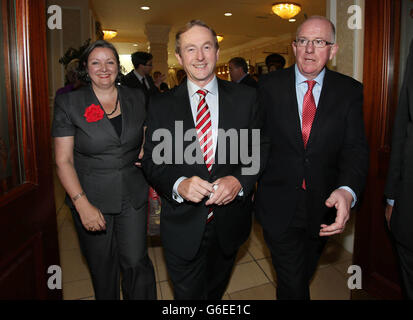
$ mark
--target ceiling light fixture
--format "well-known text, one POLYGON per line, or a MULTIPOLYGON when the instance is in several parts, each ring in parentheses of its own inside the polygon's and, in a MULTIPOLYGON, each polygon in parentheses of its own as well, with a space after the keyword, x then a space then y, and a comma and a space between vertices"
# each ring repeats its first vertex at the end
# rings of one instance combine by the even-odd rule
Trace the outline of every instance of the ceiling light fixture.
POLYGON ((217 35, 216 38, 217 36, 218 43, 222 41, 224 39, 223 35, 217 35))
POLYGON ((289 2, 277 2, 272 5, 272 11, 277 15, 283 19, 290 19, 297 15, 301 10, 301 5, 295 3, 289 2))
POLYGON ((227 16, 232 16, 232 13, 228 12, 223 15, 227 16))
POLYGON ((110 40, 117 36, 117 32, 116 30, 104 29, 106 30, 102 30, 102 31, 104 35, 104 40, 110 40))
POLYGON ((150 10, 150 7, 148 6, 141 6, 140 9, 145 11, 150 10))

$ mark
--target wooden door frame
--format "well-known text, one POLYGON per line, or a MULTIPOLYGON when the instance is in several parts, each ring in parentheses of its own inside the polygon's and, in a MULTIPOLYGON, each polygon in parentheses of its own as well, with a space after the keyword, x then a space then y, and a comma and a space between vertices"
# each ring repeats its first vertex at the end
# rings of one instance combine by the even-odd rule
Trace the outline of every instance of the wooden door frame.
POLYGON ((50 290, 47 285, 48 269, 50 265, 59 265, 56 212, 54 198, 51 141, 48 90, 48 82, 46 40, 46 0, 15 0, 16 8, 16 34, 19 70, 15 77, 18 83, 18 97, 21 107, 22 140, 24 156, 25 179, 23 183, 4 195, 0 195, 0 223, 3 227, 2 236, 7 240, 0 244, 0 250, 2 254, 0 262, 0 279, 5 287, 0 287, 0 294, 11 299, 61 299, 62 294, 61 290, 50 290), (20 269, 26 259, 30 265, 30 274, 23 273, 20 269), (21 278, 26 279, 24 284, 21 278))
POLYGON ((370 151, 369 172, 362 206, 356 216, 355 241, 353 263, 361 266, 363 273, 363 289, 373 296, 384 299, 398 299, 402 298, 398 277, 397 260, 391 237, 387 229, 384 217, 385 200, 383 194, 389 162, 391 137, 391 131, 398 99, 398 84, 400 45, 400 32, 401 0, 366 0, 365 9, 364 68, 363 72, 364 94, 364 116, 370 151))

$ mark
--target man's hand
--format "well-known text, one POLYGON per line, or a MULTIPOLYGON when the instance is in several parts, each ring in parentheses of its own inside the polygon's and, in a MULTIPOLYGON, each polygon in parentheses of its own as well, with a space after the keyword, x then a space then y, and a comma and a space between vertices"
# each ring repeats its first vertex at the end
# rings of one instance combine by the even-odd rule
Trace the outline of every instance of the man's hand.
POLYGON ((216 180, 213 184, 218 186, 214 192, 213 190, 213 196, 206 202, 206 206, 215 204, 220 206, 225 205, 233 201, 240 191, 242 187, 239 181, 235 177, 231 176, 227 176, 216 180))
POLYGON ((334 224, 328 225, 322 224, 319 236, 329 236, 343 232, 346 224, 349 219, 350 215, 351 204, 353 200, 351 193, 343 189, 337 189, 332 192, 329 198, 325 202, 326 206, 331 208, 334 207, 337 209, 337 214, 334 224))
POLYGON ((177 190, 180 196, 184 199, 192 202, 197 203, 201 202, 204 197, 210 195, 213 191, 213 185, 207 181, 202 179, 198 175, 190 178, 184 179, 179 185, 177 190))
POLYGON ((385 218, 387 222, 388 227, 390 230, 390 222, 393 208, 394 207, 389 204, 387 204, 385 210, 385 218))

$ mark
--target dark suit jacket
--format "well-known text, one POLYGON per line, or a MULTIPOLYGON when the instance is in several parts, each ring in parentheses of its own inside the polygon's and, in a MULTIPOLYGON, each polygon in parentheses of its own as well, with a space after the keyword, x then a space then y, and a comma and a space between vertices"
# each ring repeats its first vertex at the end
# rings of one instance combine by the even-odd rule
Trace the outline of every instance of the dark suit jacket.
POLYGON ((123 77, 121 81, 122 85, 132 88, 138 88, 142 90, 144 92, 146 101, 146 108, 148 105, 149 101, 149 97, 154 94, 159 93, 158 89, 154 84, 153 80, 151 76, 147 76, 144 78, 146 78, 148 82, 150 87, 149 89, 138 79, 134 73, 134 71, 133 70, 123 77))
POLYGON ((413 239, 412 235, 413 221, 413 203, 412 199, 413 187, 413 91, 413 40, 410 46, 410 50, 405 73, 404 80, 400 94, 399 103, 396 115, 393 134, 390 163, 385 192, 386 197, 395 200, 393 211, 390 223, 391 230, 397 240, 411 249, 413 248, 413 239))
POLYGON ((306 150, 303 144, 296 94, 294 65, 292 67, 268 74, 259 81, 258 96, 265 115, 263 134, 271 139, 271 150, 267 165, 258 184, 255 213, 262 225, 276 238, 287 228, 295 212, 295 208, 303 179, 305 177, 308 197, 307 207, 310 231, 315 234, 319 233, 321 223, 330 223, 334 221, 336 210, 327 208, 324 203, 333 190, 341 186, 348 186, 354 191, 358 199, 365 183, 368 165, 368 147, 365 135, 362 111, 363 97, 363 89, 360 83, 351 78, 327 69, 319 102, 306 150))
MULTIPOLYGON (((141 168, 135 166, 143 139, 143 125, 145 118, 144 96, 141 92, 125 87, 118 87, 122 114, 122 133, 120 138, 105 114, 102 120, 94 122, 87 122, 84 115, 87 108, 92 104, 99 105, 99 102, 91 87, 87 86, 66 94, 57 96, 55 102, 52 135, 55 137, 74 136, 74 164, 80 183, 90 202, 104 213, 117 213, 121 212, 122 195, 128 195, 134 208, 139 208, 147 202, 148 187, 141 168)), ((71 199, 67 197, 67 204, 72 206, 71 199)))
POLYGON ((258 84, 257 81, 256 81, 248 74, 247 73, 246 77, 243 78, 241 82, 240 80, 240 84, 244 84, 250 86, 254 88, 257 88, 258 84))
MULTIPOLYGON (((153 133, 159 128, 167 129, 172 135, 172 139, 166 143, 174 151, 177 141, 182 143, 183 135, 175 134, 175 121, 183 121, 183 134, 189 130, 193 130, 195 126, 191 110, 186 80, 183 84, 163 94, 154 96, 151 100, 149 107, 147 122, 148 127, 146 137, 143 167, 149 182, 162 197, 161 226, 161 235, 164 248, 185 259, 192 259, 198 251, 206 224, 208 209, 205 205, 206 199, 198 204, 185 201, 181 204, 172 199, 173 186, 177 179, 183 176, 187 177, 198 176, 203 179, 212 182, 221 177, 231 175, 236 177, 243 187, 244 197, 238 197, 232 202, 225 206, 215 206, 214 215, 219 241, 224 252, 233 253, 249 236, 251 226, 252 192, 258 175, 241 175, 241 168, 250 166, 241 164, 239 153, 237 156, 239 164, 219 164, 219 159, 223 158, 219 151, 219 136, 215 160, 211 173, 209 173, 204 163, 192 164, 178 164, 174 155, 170 164, 155 164, 151 155, 158 143, 153 138, 153 133)), ((219 127, 226 131, 233 128, 239 133, 241 128, 248 129, 258 128, 260 120, 257 105, 255 89, 250 88, 218 79, 219 103, 219 127)), ((183 141, 184 149, 194 142, 200 148, 196 137, 189 141, 183 141)), ((230 160, 229 139, 226 140, 226 163, 230 160)), ((261 147, 261 153, 265 148, 261 147)), ((266 158, 262 155, 261 160, 266 158)))

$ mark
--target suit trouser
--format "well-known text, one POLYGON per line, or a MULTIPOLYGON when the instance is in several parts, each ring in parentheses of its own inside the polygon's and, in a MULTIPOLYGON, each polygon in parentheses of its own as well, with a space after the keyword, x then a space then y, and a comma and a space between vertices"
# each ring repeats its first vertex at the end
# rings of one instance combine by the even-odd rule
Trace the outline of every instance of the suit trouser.
POLYGON ((99 232, 89 232, 83 226, 76 210, 72 208, 72 213, 82 252, 86 259, 90 270, 96 299, 120 299, 120 272, 122 272, 122 291, 124 299, 156 299, 156 285, 153 265, 147 254, 146 227, 147 228, 147 205, 136 210, 132 206, 129 199, 123 199, 122 204, 122 211, 118 214, 103 214, 106 224, 106 230, 99 232))
POLYGON ((397 242, 396 241, 396 246, 399 259, 399 264, 401 272, 402 283, 403 293, 407 299, 412 300, 413 298, 413 251, 397 242))
POLYGON ((309 283, 316 269, 323 249, 328 239, 325 237, 320 237, 316 235, 311 236, 308 231, 308 223, 306 205, 306 192, 301 190, 296 212, 290 225, 281 237, 273 238, 270 230, 266 230, 264 225, 264 238, 270 250, 272 258, 272 262, 277 275, 277 300, 306 300, 310 299, 309 283))
POLYGON ((230 255, 227 255, 222 251, 218 241, 215 225, 215 218, 207 224, 205 230, 199 251, 193 259, 189 261, 175 255, 166 249, 164 252, 165 259, 169 275, 172 281, 174 290, 174 298, 177 300, 218 300, 222 298, 230 279, 232 269, 235 262, 237 251, 230 255))

